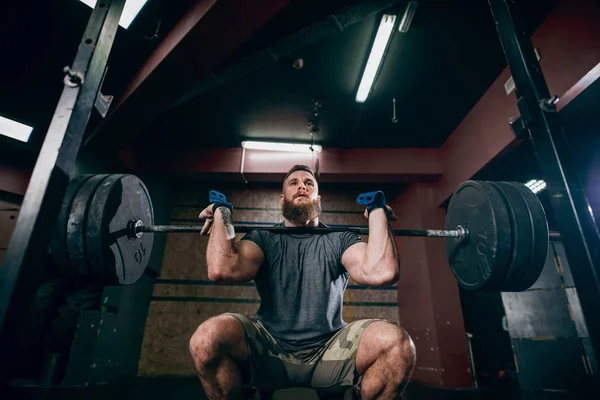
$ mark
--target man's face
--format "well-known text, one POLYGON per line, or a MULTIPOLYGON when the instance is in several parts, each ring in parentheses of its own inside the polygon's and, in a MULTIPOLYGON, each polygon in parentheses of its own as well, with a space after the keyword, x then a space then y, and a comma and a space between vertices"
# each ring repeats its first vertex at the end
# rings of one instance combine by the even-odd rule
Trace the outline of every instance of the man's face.
POLYGON ((320 198, 318 194, 318 184, 311 174, 305 171, 296 171, 290 175, 284 183, 283 192, 281 195, 281 203, 283 211, 283 215, 289 220, 302 224, 310 220, 317 218, 321 211, 320 198))

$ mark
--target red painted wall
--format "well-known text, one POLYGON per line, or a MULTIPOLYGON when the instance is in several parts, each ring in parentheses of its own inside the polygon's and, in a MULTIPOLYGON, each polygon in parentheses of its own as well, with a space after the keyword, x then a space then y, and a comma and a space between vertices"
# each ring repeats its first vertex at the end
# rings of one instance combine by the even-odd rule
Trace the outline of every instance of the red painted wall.
MULTIPOLYGON (((472 383, 463 318, 457 284, 453 277, 446 258, 445 243, 444 239, 429 239, 402 237, 397 239, 400 248, 401 266, 401 276, 398 285, 399 314, 401 323, 413 338, 417 351, 417 361, 412 380, 430 385, 445 387, 471 387, 472 383)), ((392 203, 399 219, 397 228, 418 229, 443 229, 445 220, 445 212, 437 207, 434 184, 418 184, 413 186, 392 203)))
MULTIPOLYGON (((438 149, 324 149, 319 156, 319 180, 326 182, 420 182, 437 180, 443 173, 443 163, 438 149)), ((146 172, 181 173, 191 173, 210 176, 211 179, 224 179, 241 181, 242 148, 228 148, 226 149, 197 149, 168 154, 162 153, 158 150, 151 152, 147 151, 141 154, 138 163, 138 171, 146 172)), ((316 157, 309 153, 300 153, 247 150, 243 160, 245 178, 251 182, 280 181, 289 168, 296 164, 306 164, 316 169, 316 157)))
POLYGON ((24 195, 26 191, 31 175, 31 171, 7 165, 0 165, 0 191, 3 191, 20 195, 24 195))

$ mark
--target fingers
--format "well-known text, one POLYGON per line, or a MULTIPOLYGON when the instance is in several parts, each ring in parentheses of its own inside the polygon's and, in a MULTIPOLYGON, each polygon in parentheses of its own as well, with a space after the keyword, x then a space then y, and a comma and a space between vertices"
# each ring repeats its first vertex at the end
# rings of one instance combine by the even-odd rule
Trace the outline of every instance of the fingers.
POLYGON ((209 236, 212 229, 213 218, 206 218, 205 222, 202 229, 200 233, 201 236, 209 236))
POLYGON ((388 212, 388 219, 392 221, 397 221, 397 219, 398 219, 393 210, 389 205, 386 205, 386 208, 388 212))
MULTIPOLYGON (((391 221, 397 221, 397 219, 398 219, 393 210, 389 205, 386 205, 386 210, 387 218, 391 221)), ((365 209, 364 214, 363 212, 364 217, 368 219, 369 218, 369 214, 368 209, 365 209)))
POLYGON ((200 219, 205 219, 205 221, 202 229, 199 235, 206 236, 210 235, 212 229, 212 225, 214 217, 214 215, 212 211, 212 207, 213 205, 211 204, 200 213, 199 216, 200 219))
POLYGON ((213 205, 214 204, 211 204, 203 210, 199 215, 199 218, 202 219, 212 219, 214 216, 212 211, 213 205))

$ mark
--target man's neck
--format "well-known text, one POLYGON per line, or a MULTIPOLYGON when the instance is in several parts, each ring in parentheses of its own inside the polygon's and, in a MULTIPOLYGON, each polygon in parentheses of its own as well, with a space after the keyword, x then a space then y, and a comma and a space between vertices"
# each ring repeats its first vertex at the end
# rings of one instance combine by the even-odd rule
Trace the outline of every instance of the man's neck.
POLYGON ((284 226, 287 227, 318 227, 319 223, 318 218, 311 220, 306 221, 306 223, 299 223, 291 221, 285 218, 284 219, 284 226))

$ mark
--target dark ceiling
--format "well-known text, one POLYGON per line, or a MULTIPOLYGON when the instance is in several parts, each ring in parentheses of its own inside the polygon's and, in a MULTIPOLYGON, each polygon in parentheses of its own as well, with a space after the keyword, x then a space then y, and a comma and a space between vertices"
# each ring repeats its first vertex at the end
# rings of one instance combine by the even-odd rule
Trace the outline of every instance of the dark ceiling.
MULTIPOLYGON (((145 136, 140 144, 158 146, 238 147, 243 139, 310 141, 307 124, 311 116, 310 99, 322 99, 320 131, 315 140, 330 148, 425 147, 439 147, 504 68, 506 64, 487 1, 421 1, 408 34, 395 33, 372 93, 365 104, 357 104, 354 98, 382 12, 371 16, 339 33, 335 33, 246 75, 201 94, 184 105, 157 118, 152 130, 153 142, 145 136), (392 123, 393 96, 396 100, 398 123, 392 123), (291 63, 300 57, 305 62, 302 69, 294 69, 291 63)), ((326 20, 327 14, 307 13, 324 7, 315 1, 297 2, 292 3, 228 60, 231 65, 256 51, 272 46, 279 39, 315 22, 326 20)), ((554 2, 542 1, 523 1, 523 9, 529 31, 533 31, 548 13, 554 2)), ((349 2, 337 1, 327 5, 329 13, 339 12, 344 6, 353 7, 349 2)), ((398 8, 389 10, 402 15, 406 2, 400 2, 398 8)))
MULTIPOLYGON (((310 99, 321 99, 320 130, 315 139, 326 147, 348 148, 389 147, 439 147, 504 68, 506 64, 486 0, 424 1, 420 1, 409 33, 395 33, 372 93, 365 104, 356 104, 354 97, 382 13, 370 16, 338 33, 331 34, 307 46, 296 50, 256 70, 199 94, 183 104, 155 115, 136 132, 138 148, 159 147, 165 151, 182 147, 237 147, 245 138, 296 141, 309 141, 310 99), (391 122, 393 96, 396 100, 398 123, 391 122), (292 61, 298 58, 305 60, 303 69, 292 68, 292 61)), ((2 42, 3 72, 0 76, 0 114, 32 124, 36 127, 31 143, 22 147, 37 149, 41 143, 62 89, 62 67, 71 63, 91 10, 77 0, 57 0, 50 2, 36 0, 32 2, 13 2, 3 14, 0 35, 14 39, 2 42)), ((128 30, 120 28, 109 62, 109 70, 103 93, 119 94, 144 61, 195 1, 150 0, 128 30), (158 37, 153 37, 159 23, 158 37)), ((323 22, 331 15, 365 2, 345 0, 294 0, 228 58, 221 68, 226 68, 294 33, 323 22)), ((555 1, 521 0, 522 11, 530 34, 551 10, 555 1)), ((402 1, 390 11, 401 15, 406 2, 402 1)), ((95 114, 89 125, 96 126, 101 119, 95 114)))
MULTIPOLYGON (((0 135, 0 149, 18 149, 18 155, 35 157, 43 140, 63 88, 63 67, 72 64, 76 52, 91 14, 91 8, 77 0, 32 0, 24 1, 4 2, 0 7, 0 80, 0 115, 34 126, 34 130, 29 142, 25 146, 15 141, 5 141, 0 135)), ((109 59, 109 72, 104 83, 103 93, 116 94, 121 92, 144 61, 187 11, 194 0, 150 0, 127 30, 119 28, 109 59), (158 37, 154 37, 160 22, 158 37)), ((90 125, 101 119, 94 112, 90 125)))

